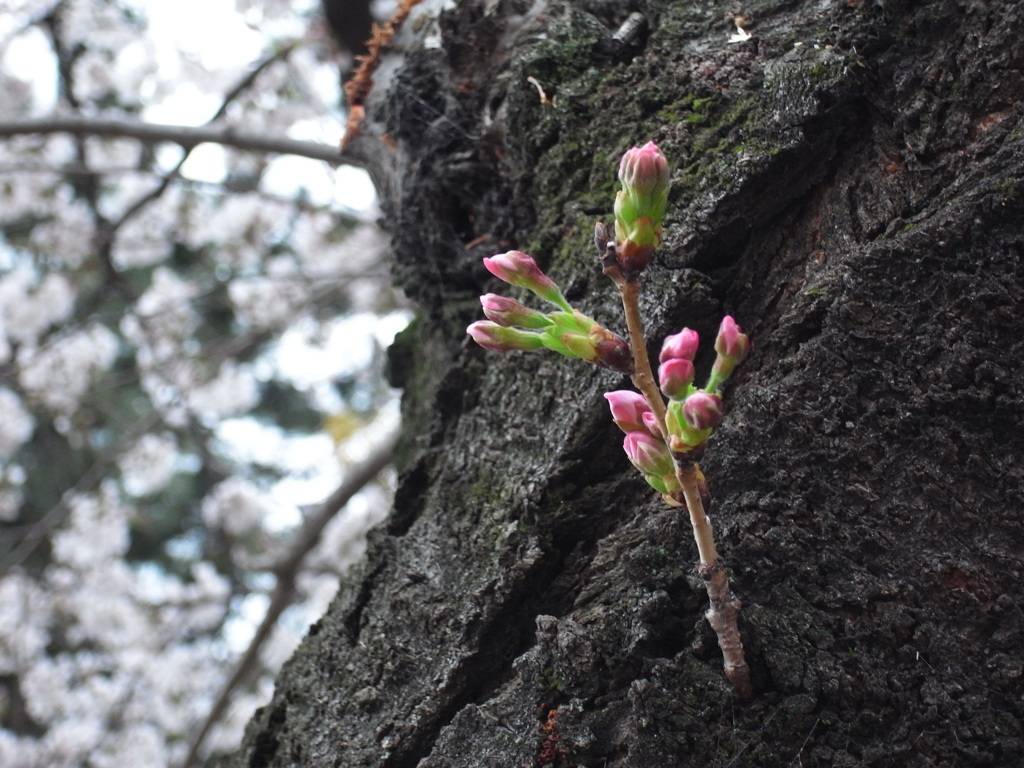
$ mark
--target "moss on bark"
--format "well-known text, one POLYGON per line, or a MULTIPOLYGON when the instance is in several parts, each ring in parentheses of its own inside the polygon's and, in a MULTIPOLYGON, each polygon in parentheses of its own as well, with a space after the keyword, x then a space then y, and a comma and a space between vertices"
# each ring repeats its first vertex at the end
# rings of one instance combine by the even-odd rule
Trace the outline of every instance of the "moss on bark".
POLYGON ((391 519, 375 536, 368 557, 280 677, 274 701, 254 719, 235 766, 384 766, 388 768, 486 766, 1004 766, 1024 752, 1023 500, 1021 496, 1024 206, 1024 78, 1016 2, 834 3, 800 0, 749 3, 751 41, 730 45, 730 3, 641 3, 648 25, 633 43, 615 44, 612 36, 630 9, 625 3, 464 2, 403 38, 368 123, 394 141, 384 202, 393 237, 397 280, 421 306, 421 318, 393 362, 406 391, 400 485, 391 519), (587 314, 617 327, 616 295, 599 273, 590 240, 594 219, 610 217, 616 160, 625 147, 654 138, 676 168, 664 245, 645 279, 645 307, 654 339, 685 324, 709 334, 726 311, 735 315, 755 344, 730 386, 730 411, 703 464, 715 497, 714 522, 745 610, 743 630, 759 693, 752 706, 739 707, 723 680, 714 635, 706 625, 687 521, 660 504, 627 465, 600 393, 626 385, 622 377, 550 356, 486 354, 463 337, 480 293, 496 288, 478 259, 516 246, 531 251, 587 314), (528 77, 535 77, 553 104, 543 104, 528 77))

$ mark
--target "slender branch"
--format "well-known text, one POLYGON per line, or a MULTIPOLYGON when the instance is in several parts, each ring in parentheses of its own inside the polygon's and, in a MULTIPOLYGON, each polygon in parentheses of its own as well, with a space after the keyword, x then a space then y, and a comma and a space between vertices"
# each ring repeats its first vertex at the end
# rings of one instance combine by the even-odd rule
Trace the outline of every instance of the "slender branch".
POLYGON ((279 48, 249 70, 234 87, 229 90, 224 97, 220 106, 214 115, 206 123, 212 124, 225 115, 229 106, 255 83, 259 76, 272 65, 279 61, 287 59, 298 46, 299 40, 293 40, 279 48))
POLYGON ((682 494, 689 512, 700 561, 701 567, 713 567, 719 560, 710 523, 705 513, 697 482, 697 465, 692 462, 676 462, 676 475, 680 482, 682 494))
POLYGON ((700 560, 697 572, 704 584, 709 597, 709 608, 704 615, 717 636, 719 645, 722 651, 724 672, 740 699, 745 701, 753 698, 753 689, 738 627, 738 618, 742 605, 730 588, 726 568, 718 556, 710 523, 706 515, 698 486, 698 465, 685 457, 676 456, 676 473, 682 487, 681 491, 688 509, 700 560))
POLYGON ((208 735, 227 709, 234 691, 255 669, 260 652, 284 610, 291 604, 296 580, 305 557, 318 544, 326 526, 350 499, 391 463, 398 434, 392 434, 369 458, 348 473, 343 484, 307 518, 287 555, 274 570, 276 583, 268 609, 251 642, 220 691, 207 716, 191 741, 188 753, 181 768, 191 768, 195 763, 208 735))
POLYGON ((665 425, 666 407, 652 371, 647 352, 642 320, 639 308, 639 281, 615 281, 619 288, 634 358, 634 372, 631 378, 634 385, 644 396, 656 418, 662 435, 667 437, 668 433, 665 425))
MULTIPOLYGON (((332 203, 316 204, 307 199, 290 197, 265 191, 256 185, 252 186, 229 182, 213 182, 189 178, 178 175, 173 177, 173 172, 164 173, 152 168, 140 168, 136 166, 106 166, 94 170, 75 164, 59 166, 14 163, 0 165, 0 175, 29 174, 47 174, 57 176, 68 176, 101 174, 107 178, 119 176, 151 176, 161 180, 165 175, 172 175, 172 180, 188 189, 207 190, 218 193, 243 194, 255 196, 262 200, 296 209, 304 213, 315 213, 328 212, 339 222, 351 225, 367 223, 373 220, 349 207, 338 209, 332 203)), ((54 220, 55 216, 41 216, 31 223, 42 223, 54 220)), ((12 222, 0 220, 0 230, 12 222)), ((21 224, 23 218, 16 221, 21 224)))
POLYGON ((705 614, 709 624, 716 633, 719 645, 722 652, 724 673, 732 684, 737 695, 742 701, 748 701, 753 698, 753 687, 748 666, 746 662, 740 633, 738 627, 738 619, 742 604, 730 589, 725 567, 720 563, 710 568, 700 567, 697 574, 704 582, 709 598, 709 607, 705 614))
POLYGON ((0 122, 0 138, 27 135, 46 135, 65 133, 77 136, 98 136, 128 138, 151 143, 168 142, 190 149, 202 143, 213 143, 249 151, 293 155, 324 161, 333 165, 352 165, 365 168, 365 163, 357 157, 339 151, 334 145, 290 139, 240 131, 230 126, 202 126, 198 127, 157 124, 111 118, 96 118, 76 115, 0 122))
MULTIPOLYGON (((753 689, 738 627, 738 617, 742 605, 730 589, 727 573, 715 547, 713 530, 705 512, 699 488, 699 469, 692 454, 676 454, 674 464, 681 489, 674 497, 682 496, 688 511, 699 556, 698 575, 704 583, 709 597, 709 607, 705 616, 717 636, 723 655, 723 671, 741 700, 746 701, 753 697, 753 689)), ((639 282, 626 280, 617 266, 610 264, 604 269, 620 290, 634 358, 633 383, 642 394, 656 417, 663 436, 667 439, 668 433, 665 423, 666 407, 650 365, 639 307, 639 282)))

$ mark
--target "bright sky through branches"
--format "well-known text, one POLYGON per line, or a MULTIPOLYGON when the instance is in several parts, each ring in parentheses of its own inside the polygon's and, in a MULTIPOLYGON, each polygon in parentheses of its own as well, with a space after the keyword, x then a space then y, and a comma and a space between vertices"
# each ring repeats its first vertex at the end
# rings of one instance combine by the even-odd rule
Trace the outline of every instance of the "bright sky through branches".
POLYGON ((0 531, 0 702, 0 746, 0 767, 140 765, 181 768, 195 738, 202 754, 233 749, 253 708, 266 700, 275 671, 331 598, 345 569, 360 557, 367 533, 390 509, 390 457, 398 419, 397 395, 381 378, 385 348, 410 315, 386 279, 386 239, 374 225, 374 190, 363 171, 290 155, 281 138, 335 149, 344 124, 337 57, 316 17, 318 0, 0 0, 0 120, 10 129, 0 140, 0 531), (183 162, 181 134, 130 132, 144 125, 211 129, 183 162), (263 153, 215 144, 218 131, 265 137, 272 148, 263 153), (75 121, 127 125, 128 129, 68 129, 75 121))
MULTIPOLYGON (((256 4, 240 13, 234 0, 131 0, 130 4, 150 21, 146 36, 123 47, 112 65, 114 78, 136 69, 140 60, 155 58, 156 67, 152 76, 138 83, 139 94, 149 99, 141 117, 149 123, 200 127, 214 116, 223 96, 220 82, 207 91, 191 80, 189 71, 182 62, 194 61, 205 69, 230 73, 236 79, 268 53, 268 40, 246 20, 263 16, 256 4), (161 81, 177 80, 173 91, 158 94, 157 72, 161 81)), ((346 165, 333 169, 320 162, 300 157, 275 157, 264 171, 260 188, 271 194, 289 198, 302 191, 313 205, 333 205, 350 211, 367 211, 375 205, 375 191, 366 172, 346 165)), ((35 117, 53 113, 57 103, 56 68, 50 44, 43 32, 36 28, 23 32, 1 48, 0 63, 9 72, 31 85, 35 117)), ((225 148, 204 143, 193 150, 181 171, 186 178, 212 183, 224 182, 227 169, 225 148)), ((338 146, 343 133, 344 116, 339 111, 333 117, 297 121, 289 128, 287 137, 338 146)), ((323 63, 311 73, 310 84, 325 103, 339 106, 341 97, 337 68, 323 63)), ((291 4, 295 14, 274 24, 275 35, 300 36, 306 21, 300 14, 315 5, 311 0, 297 0, 291 4)), ((0 40, 18 29, 26 20, 13 13, 6 23, 0 20, 0 40)), ((164 146, 160 156, 168 170, 180 159, 180 148, 164 146)))

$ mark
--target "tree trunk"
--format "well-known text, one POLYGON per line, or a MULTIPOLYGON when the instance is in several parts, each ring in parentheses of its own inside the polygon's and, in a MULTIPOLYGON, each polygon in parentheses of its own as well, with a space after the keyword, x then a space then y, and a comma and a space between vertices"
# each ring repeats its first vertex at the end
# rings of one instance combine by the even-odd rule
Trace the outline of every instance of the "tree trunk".
POLYGON ((1024 168, 1024 45, 1017 1, 777 0, 750 3, 740 42, 730 2, 463 1, 446 11, 427 0, 399 27, 367 104, 366 136, 387 133, 378 169, 399 282, 422 310, 391 352, 395 383, 406 388, 396 509, 332 605, 280 676, 274 699, 251 724, 234 766, 441 768, 749 766, 1010 766, 1024 754, 1024 493, 1022 487, 1024 168), (710 340, 721 316, 730 312, 750 335, 755 349, 729 382, 726 417, 701 464, 712 488, 717 542, 744 607, 740 626, 757 693, 741 704, 723 676, 685 511, 666 507, 628 464, 601 393, 628 386, 628 378, 553 355, 485 352, 464 335, 479 313, 478 294, 499 288, 479 259, 515 247, 532 254, 582 311, 624 334, 615 287, 604 278, 591 242, 594 220, 611 220, 616 161, 625 148, 654 139, 675 169, 664 243, 644 276, 642 302, 654 354, 663 336, 690 325, 710 340), (635 7, 644 15, 637 34, 619 27, 635 7))

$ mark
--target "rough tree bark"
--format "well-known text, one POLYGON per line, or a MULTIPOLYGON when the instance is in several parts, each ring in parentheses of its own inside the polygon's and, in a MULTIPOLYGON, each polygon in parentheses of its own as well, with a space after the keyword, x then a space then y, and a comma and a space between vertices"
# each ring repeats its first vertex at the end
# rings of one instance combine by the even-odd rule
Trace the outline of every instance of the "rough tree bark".
POLYGON ((741 10, 731 2, 465 0, 443 12, 426 0, 403 26, 381 69, 364 128, 391 141, 380 176, 399 284, 421 305, 421 317, 392 350, 396 383, 406 388, 400 483, 393 514, 373 539, 369 554, 280 676, 274 700, 256 716, 232 765, 421 768, 576 766, 1009 766, 1024 754, 1024 532, 1022 486, 1024 170, 1024 49, 1017 1, 755 0, 741 10), (688 324, 710 337, 723 313, 732 313, 753 339, 754 351, 729 384, 727 417, 702 464, 713 490, 718 541, 744 605, 742 631, 758 694, 749 706, 737 702, 724 678, 714 636, 703 619, 705 592, 691 577, 696 555, 684 511, 666 508, 629 467, 600 393, 626 385, 626 378, 552 356, 485 353, 463 335, 491 281, 479 259, 516 246, 533 254, 583 311, 622 333, 615 289, 602 276, 590 242, 594 220, 610 218, 616 161, 623 149, 653 138, 676 168, 664 245, 645 277, 644 305, 653 341, 688 324), (630 11, 646 18, 638 36, 614 35, 630 11), (730 44, 737 11, 752 39, 730 44))

